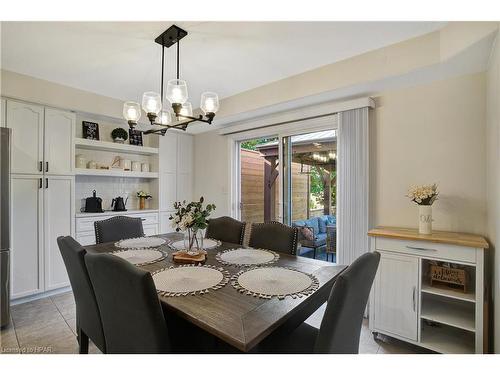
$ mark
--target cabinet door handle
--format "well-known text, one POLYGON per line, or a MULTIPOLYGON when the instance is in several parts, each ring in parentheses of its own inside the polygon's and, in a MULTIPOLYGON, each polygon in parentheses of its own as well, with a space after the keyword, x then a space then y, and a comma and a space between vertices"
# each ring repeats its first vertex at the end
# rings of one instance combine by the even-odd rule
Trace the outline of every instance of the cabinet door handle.
POLYGON ((42 172, 43 170, 43 162, 41 161, 39 161, 39 171, 42 172))
POLYGON ((49 163, 47 160, 46 164, 46 168, 45 172, 49 172, 49 163))
POLYGON ((45 187, 47 190, 49 185, 48 179, 49 178, 44 179, 46 180, 45 187))
POLYGON ((413 311, 416 312, 416 286, 415 287, 414 285, 412 294, 413 306, 413 311))
POLYGON ((435 249, 425 248, 421 247, 407 246, 405 247, 408 249, 422 251, 427 251, 434 252, 438 251, 435 249))
POLYGON ((40 190, 43 186, 42 178, 39 178, 39 188, 40 190))

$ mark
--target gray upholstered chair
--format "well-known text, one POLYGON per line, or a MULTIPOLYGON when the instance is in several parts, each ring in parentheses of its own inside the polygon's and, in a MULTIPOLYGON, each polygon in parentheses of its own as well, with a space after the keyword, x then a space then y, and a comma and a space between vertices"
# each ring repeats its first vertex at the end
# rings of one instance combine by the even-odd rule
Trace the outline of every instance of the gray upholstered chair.
POLYGON ((217 218, 209 219, 208 227, 206 231, 206 238, 210 238, 226 242, 243 245, 244 236, 246 223, 237 220, 227 216, 217 218))
POLYGON ((171 349, 166 322, 151 274, 134 266, 125 260, 109 254, 94 254, 88 253, 85 257, 85 261, 95 293, 101 316, 106 345, 107 353, 120 353, 124 354, 145 353, 169 353, 171 349))
POLYGON ((380 256, 379 252, 365 253, 357 259, 339 276, 334 285, 328 300, 326 310, 319 330, 307 324, 303 323, 289 335, 283 334, 275 337, 271 336, 259 346, 259 352, 270 353, 319 353, 342 354, 357 354, 359 350, 359 340, 363 316, 373 281, 379 264, 380 256))
POLYGON ((118 216, 100 221, 94 222, 96 242, 98 244, 107 242, 118 241, 124 239, 142 237, 144 236, 142 221, 140 218, 134 218, 123 216, 118 216))
POLYGON ((68 235, 67 237, 58 237, 57 242, 69 277, 75 300, 76 308, 76 326, 78 337, 79 347, 80 354, 88 354, 89 337, 102 352, 106 352, 105 342, 99 310, 94 292, 85 263, 84 258, 86 251, 78 242, 68 235))
POLYGON ((261 248, 289 254, 296 255, 298 242, 298 228, 288 226, 278 222, 272 222, 268 223, 253 223, 250 235, 249 246, 255 248, 261 248))

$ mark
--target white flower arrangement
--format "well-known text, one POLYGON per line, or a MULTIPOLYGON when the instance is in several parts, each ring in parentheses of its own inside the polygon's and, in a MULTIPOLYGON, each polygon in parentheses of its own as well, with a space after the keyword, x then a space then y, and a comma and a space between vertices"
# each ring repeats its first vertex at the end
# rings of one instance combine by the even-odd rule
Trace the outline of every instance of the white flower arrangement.
POLYGON ((177 232, 191 229, 195 230, 202 229, 206 229, 208 222, 208 218, 212 212, 216 208, 214 204, 209 204, 203 207, 204 200, 202 196, 200 200, 188 203, 186 201, 180 202, 175 202, 174 205, 175 212, 171 214, 169 218, 172 222, 172 226, 177 232))
POLYGON ((437 184, 433 184, 431 185, 411 186, 408 191, 406 196, 410 198, 410 200, 414 202, 419 205, 432 205, 437 198, 438 194, 437 188, 437 184))

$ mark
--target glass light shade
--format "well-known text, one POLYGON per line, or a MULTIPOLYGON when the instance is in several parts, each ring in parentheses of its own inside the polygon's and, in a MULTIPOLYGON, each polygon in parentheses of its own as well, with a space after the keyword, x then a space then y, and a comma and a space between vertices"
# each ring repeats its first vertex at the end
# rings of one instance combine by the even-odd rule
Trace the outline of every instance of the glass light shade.
POLYGON ((219 101, 218 96, 216 93, 212 92, 204 92, 201 96, 201 102, 200 107, 205 114, 210 113, 215 113, 218 111, 219 107, 219 101))
POLYGON ((139 103, 129 101, 124 103, 123 108, 123 115, 126 120, 135 123, 137 123, 141 116, 141 109, 139 103))
POLYGON ((178 79, 173 79, 168 81, 167 85, 166 96, 171 104, 177 103, 182 104, 186 103, 188 96, 187 86, 186 81, 178 79))
POLYGON ((168 125, 172 122, 171 115, 169 111, 161 111, 158 116, 157 121, 159 123, 163 125, 168 125))
POLYGON ((153 113, 157 115, 160 111, 162 106, 161 103, 161 98, 159 94, 154 92, 145 92, 143 95, 142 102, 142 106, 143 110, 147 113, 153 113))
POLYGON ((192 116, 193 114, 192 106, 190 102, 185 102, 182 106, 179 116, 182 117, 183 115, 186 116, 192 116))

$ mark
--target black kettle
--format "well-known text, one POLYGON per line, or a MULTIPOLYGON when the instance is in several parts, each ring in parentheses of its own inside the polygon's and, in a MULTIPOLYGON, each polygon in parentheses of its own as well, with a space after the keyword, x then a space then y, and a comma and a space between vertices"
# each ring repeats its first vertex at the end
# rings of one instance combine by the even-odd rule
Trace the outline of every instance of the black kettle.
POLYGON ((111 204, 113 211, 127 211, 126 209, 126 205, 128 198, 124 201, 123 197, 117 197, 113 199, 112 200, 111 204))
POLYGON ((93 196, 85 199, 85 205, 84 212, 100 213, 104 212, 102 209, 102 199, 96 196, 96 190, 93 190, 93 196))

